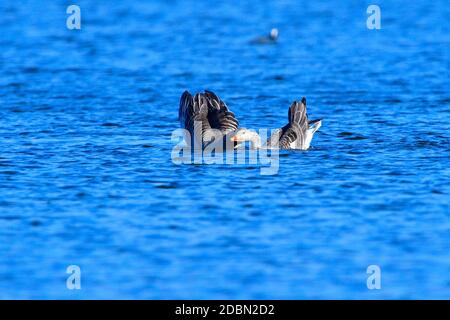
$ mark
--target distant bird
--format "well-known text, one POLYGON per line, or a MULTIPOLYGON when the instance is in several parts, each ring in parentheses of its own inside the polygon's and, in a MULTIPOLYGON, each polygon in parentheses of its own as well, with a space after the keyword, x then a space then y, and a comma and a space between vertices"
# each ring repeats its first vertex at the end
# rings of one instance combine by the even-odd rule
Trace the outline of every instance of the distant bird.
POLYGON ((292 149, 307 150, 310 146, 314 133, 320 128, 322 123, 321 119, 313 120, 309 121, 306 110, 306 99, 304 96, 300 102, 294 101, 290 107, 288 113, 288 123, 283 127, 276 130, 267 141, 265 145, 261 147, 261 138, 255 136, 256 133, 250 132, 246 129, 239 129, 231 139, 234 142, 242 143, 245 141, 251 141, 253 146, 256 148, 267 148, 271 149, 275 148, 284 149, 292 149))
POLYGON ((279 32, 277 28, 273 28, 268 35, 259 37, 252 40, 251 43, 256 44, 271 44, 276 43, 277 40, 279 35, 279 32))

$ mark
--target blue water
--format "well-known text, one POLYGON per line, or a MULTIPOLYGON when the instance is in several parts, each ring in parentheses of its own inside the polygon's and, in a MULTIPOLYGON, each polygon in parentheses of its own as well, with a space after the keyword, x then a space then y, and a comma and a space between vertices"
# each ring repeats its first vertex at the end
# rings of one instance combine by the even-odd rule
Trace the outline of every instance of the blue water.
POLYGON ((450 298, 450 136, 450 9, 447 1, 376 1, 381 9, 381 30, 368 30, 366 24, 368 1, 246 1, 242 3, 199 1, 73 1, 81 7, 81 30, 66 29, 68 1, 2 1, 0 8, 0 298, 84 299, 93 298, 183 299, 192 298, 312 299, 450 298), (175 165, 171 160, 171 132, 178 127, 178 99, 185 89, 195 92, 208 88, 221 96, 246 128, 276 128, 286 124, 289 102, 307 96, 309 117, 325 119, 308 152, 281 152, 278 175, 260 175, 260 165, 175 165), (250 45, 249 41, 274 27, 281 31, 277 45, 250 45), (66 289, 67 267, 74 264, 81 268, 81 290, 66 289), (378 265, 382 271, 380 291, 367 289, 367 266, 378 265))

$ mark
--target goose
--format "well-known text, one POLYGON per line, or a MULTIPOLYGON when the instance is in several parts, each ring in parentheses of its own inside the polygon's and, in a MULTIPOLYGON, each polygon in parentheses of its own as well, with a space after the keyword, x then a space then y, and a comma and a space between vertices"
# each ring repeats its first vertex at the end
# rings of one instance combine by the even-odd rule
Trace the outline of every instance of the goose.
POLYGON ((275 130, 264 146, 261 146, 261 139, 255 131, 242 128, 237 131, 231 138, 232 141, 241 144, 246 141, 251 141, 253 149, 263 148, 274 149, 272 148, 287 149, 294 149, 305 150, 309 149, 314 133, 322 126, 322 119, 313 120, 309 121, 306 109, 306 99, 304 96, 300 102, 294 101, 291 105, 288 111, 288 124, 281 128, 275 130))
MULTIPOLYGON (((198 93, 193 96, 185 90, 180 99, 178 119, 179 119, 181 128, 188 130, 191 138, 190 142, 198 145, 203 149, 207 146, 214 144, 218 145, 222 144, 226 147, 229 142, 234 148, 239 143, 229 140, 238 129, 239 123, 234 113, 230 111, 225 103, 212 91, 205 90, 204 93, 198 93)), ((185 138, 186 142, 190 139, 185 138)))
POLYGON ((265 36, 262 36, 252 40, 251 43, 256 44, 271 44, 276 42, 278 38, 279 34, 279 32, 277 28, 272 28, 269 34, 265 36))
MULTIPOLYGON (((239 127, 239 123, 234 113, 230 111, 227 105, 212 91, 205 90, 204 93, 198 93, 193 96, 185 90, 180 99, 179 113, 178 117, 181 127, 189 131, 191 139, 190 142, 199 146, 203 149, 208 146, 231 148, 238 148, 247 141, 251 143, 251 149, 258 149, 264 148, 269 149, 294 149, 307 150, 310 146, 314 133, 322 126, 322 119, 312 120, 308 120, 308 116, 306 110, 306 99, 304 96, 300 102, 294 101, 291 105, 288 111, 288 124, 281 128, 275 130, 264 146, 262 145, 261 138, 256 131, 245 128, 239 127)), ((186 141, 190 140, 185 137, 186 141)))

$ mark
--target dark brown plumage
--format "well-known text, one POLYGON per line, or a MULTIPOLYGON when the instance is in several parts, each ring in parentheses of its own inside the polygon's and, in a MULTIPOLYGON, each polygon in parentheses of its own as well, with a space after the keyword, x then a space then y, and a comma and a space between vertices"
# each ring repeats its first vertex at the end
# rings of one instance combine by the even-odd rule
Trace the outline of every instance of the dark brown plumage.
POLYGON ((198 93, 193 97, 187 90, 183 93, 180 100, 179 115, 180 126, 190 132, 192 138, 198 143, 204 144, 210 142, 213 135, 213 133, 207 129, 218 129, 224 137, 228 134, 235 131, 239 127, 239 123, 234 114, 228 108, 224 102, 213 92, 205 90, 205 93, 198 93), (195 121, 202 125, 195 126, 195 121))

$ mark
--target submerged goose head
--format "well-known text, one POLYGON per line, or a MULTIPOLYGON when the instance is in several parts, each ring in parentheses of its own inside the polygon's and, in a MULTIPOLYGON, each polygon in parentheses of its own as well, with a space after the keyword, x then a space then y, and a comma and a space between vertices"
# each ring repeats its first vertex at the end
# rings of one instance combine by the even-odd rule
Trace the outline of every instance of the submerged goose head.
POLYGON ((261 146, 261 139, 257 132, 256 131, 244 128, 241 128, 237 130, 237 132, 231 137, 231 141, 237 143, 236 147, 238 147, 243 143, 247 142, 247 141, 252 143, 251 147, 255 149, 260 148, 261 146))

